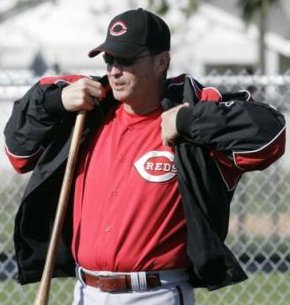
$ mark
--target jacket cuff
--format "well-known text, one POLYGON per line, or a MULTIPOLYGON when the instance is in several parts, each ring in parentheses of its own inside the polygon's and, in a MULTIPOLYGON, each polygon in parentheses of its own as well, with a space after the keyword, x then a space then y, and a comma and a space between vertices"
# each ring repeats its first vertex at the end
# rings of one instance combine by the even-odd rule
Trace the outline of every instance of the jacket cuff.
POLYGON ((194 120, 194 116, 192 107, 183 107, 178 111, 176 119, 176 128, 179 135, 184 136, 191 134, 191 129, 192 123, 194 120))
POLYGON ((44 107, 48 113, 60 114, 66 112, 62 102, 61 95, 62 90, 60 88, 56 87, 55 88, 46 92, 44 96, 44 100, 43 103, 44 107))

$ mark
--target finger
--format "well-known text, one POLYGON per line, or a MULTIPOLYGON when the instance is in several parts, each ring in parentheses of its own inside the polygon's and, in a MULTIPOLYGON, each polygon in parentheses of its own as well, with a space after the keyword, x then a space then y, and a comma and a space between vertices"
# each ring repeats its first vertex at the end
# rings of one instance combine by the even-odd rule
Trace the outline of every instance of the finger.
POLYGON ((105 97, 105 90, 101 84, 101 83, 91 79, 87 78, 83 78, 79 80, 71 85, 76 91, 83 92, 85 96, 86 95, 96 97, 101 100, 102 99, 105 97))
POLYGON ((175 141, 174 140, 170 140, 166 138, 163 138, 163 142, 162 140, 164 146, 166 146, 173 147, 175 143, 175 141))
POLYGON ((84 110, 91 110, 97 105, 96 100, 97 99, 91 96, 87 96, 83 105, 84 110))
POLYGON ((191 105, 187 102, 184 103, 176 107, 177 111, 178 110, 185 107, 189 107, 191 105))
POLYGON ((96 97, 100 100, 104 99, 106 95, 105 89, 104 88, 101 83, 96 81, 92 80, 89 79, 87 84, 87 88, 89 91, 90 95, 96 97))

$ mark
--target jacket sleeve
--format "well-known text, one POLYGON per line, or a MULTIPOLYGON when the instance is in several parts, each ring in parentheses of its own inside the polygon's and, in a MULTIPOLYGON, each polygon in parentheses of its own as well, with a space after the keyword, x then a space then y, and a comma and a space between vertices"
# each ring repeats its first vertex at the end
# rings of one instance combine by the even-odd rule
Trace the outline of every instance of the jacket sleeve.
POLYGON ((61 91, 63 87, 84 76, 68 76, 66 77, 46 77, 37 82, 23 97, 15 102, 13 108, 12 113, 4 129, 5 145, 5 151, 13 167, 20 173, 24 173, 33 169, 37 161, 55 133, 61 126, 62 121, 68 116, 73 114, 66 112, 62 104, 61 97, 61 91))
POLYGON ((210 154, 226 167, 232 167, 241 172, 253 170, 262 170, 268 166, 284 154, 285 146, 285 121, 283 115, 278 111, 272 107, 264 103, 249 101, 209 102, 205 102, 201 100, 194 106, 182 108, 178 113, 176 122, 178 133, 186 140, 206 148, 210 151, 210 154))

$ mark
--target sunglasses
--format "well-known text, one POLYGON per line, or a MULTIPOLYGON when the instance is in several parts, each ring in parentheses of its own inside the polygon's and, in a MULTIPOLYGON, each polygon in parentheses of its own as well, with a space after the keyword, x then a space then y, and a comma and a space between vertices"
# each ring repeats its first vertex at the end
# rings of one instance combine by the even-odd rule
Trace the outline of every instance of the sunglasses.
POLYGON ((103 57, 106 64, 111 65, 116 61, 117 64, 123 66, 130 66, 135 64, 137 60, 144 57, 148 57, 153 55, 154 54, 149 54, 132 57, 124 58, 126 57, 116 57, 107 53, 104 53, 103 57))

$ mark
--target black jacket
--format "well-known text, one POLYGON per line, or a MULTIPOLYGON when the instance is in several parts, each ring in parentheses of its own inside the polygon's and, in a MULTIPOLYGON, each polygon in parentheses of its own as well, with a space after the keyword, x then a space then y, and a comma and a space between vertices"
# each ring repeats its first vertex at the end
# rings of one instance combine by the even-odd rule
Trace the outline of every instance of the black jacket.
MULTIPOLYGON (((178 172, 178 179, 188 231, 188 254, 192 262, 191 280, 194 287, 206 287, 211 290, 241 281, 247 278, 234 256, 224 243, 228 230, 231 200, 240 177, 246 171, 264 169, 276 160, 284 153, 285 137, 285 124, 283 116, 276 110, 269 106, 258 102, 233 100, 229 102, 204 100, 203 87, 188 75, 182 75, 177 78, 168 80, 164 98, 174 102, 189 102, 191 106, 180 110, 177 117, 177 128, 180 136, 176 144, 176 152, 175 161, 178 172)), ((60 94, 63 87, 79 78, 78 76, 67 76, 63 78, 43 78, 21 99, 15 102, 12 114, 5 128, 6 147, 7 155, 18 171, 24 172, 34 169, 24 194, 16 217, 14 237, 16 254, 19 271, 19 282, 23 284, 40 280, 47 251, 50 233, 52 227, 70 142, 70 133, 76 116, 72 113, 67 113, 62 107, 60 94)), ((75 264, 70 252, 71 232, 71 213, 70 204, 56 262, 54 276, 74 276, 75 264)), ((113 110, 118 103, 109 92, 105 101, 101 103, 92 111, 88 113, 83 144, 90 140, 90 135, 100 126, 107 113, 113 110)), ((107 86, 107 81, 104 77, 101 81, 107 86)))

